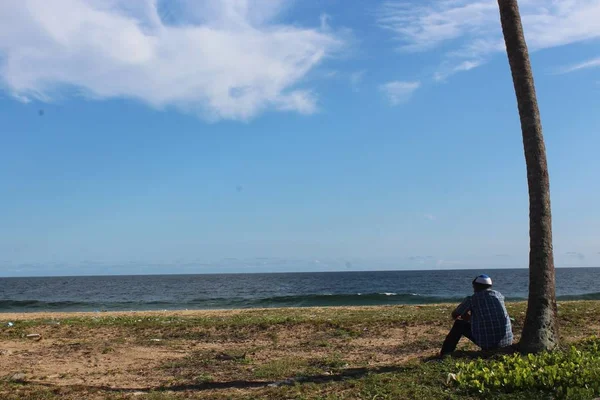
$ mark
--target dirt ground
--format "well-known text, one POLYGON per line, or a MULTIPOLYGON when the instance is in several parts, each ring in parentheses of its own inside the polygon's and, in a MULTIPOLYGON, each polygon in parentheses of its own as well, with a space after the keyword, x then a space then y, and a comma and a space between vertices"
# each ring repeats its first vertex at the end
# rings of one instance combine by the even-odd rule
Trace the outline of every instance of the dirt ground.
MULTIPOLYGON (((19 382, 52 388, 70 388, 86 398, 105 398, 107 393, 127 398, 159 391, 178 390, 202 390, 208 398, 216 398, 271 385, 297 376, 320 377, 359 370, 383 369, 436 355, 450 326, 451 305, 437 305, 429 308, 407 307, 356 307, 281 311, 285 318, 278 318, 278 311, 270 310, 262 316, 261 310, 61 313, 0 314, 0 380, 19 382)), ((573 325, 571 336, 583 337, 598 331, 598 324, 580 324, 581 316, 564 323, 573 325)), ((517 318, 515 332, 519 332, 524 313, 522 304, 512 311, 517 318)), ((471 344, 463 343, 461 349, 474 350, 471 344)), ((0 398, 3 390, 13 390, 0 384, 0 398)), ((597 315, 600 308, 588 315, 597 315)))
MULTIPOLYGON (((329 328, 319 329, 308 325, 268 326, 248 334, 238 335, 234 332, 219 332, 217 328, 207 328, 210 334, 192 329, 188 335, 168 335, 158 326, 140 331, 128 326, 94 326, 64 323, 65 318, 94 318, 99 314, 81 313, 30 313, 26 314, 0 314, 0 324, 6 327, 9 322, 42 320, 46 323, 25 328, 18 337, 3 337, 0 343, 0 370, 4 376, 14 376, 28 382, 56 386, 84 385, 89 387, 128 392, 147 392, 160 387, 203 381, 215 385, 229 382, 232 389, 241 381, 265 385, 298 373, 327 373, 329 369, 371 366, 384 366, 405 361, 410 358, 436 353, 428 348, 442 338, 447 327, 425 326, 401 326, 371 331, 366 327, 356 334, 329 328), (41 336, 28 338, 32 334, 41 336)), ((189 311, 153 312, 101 313, 102 317, 187 317, 220 316, 228 318, 241 311, 189 311)))

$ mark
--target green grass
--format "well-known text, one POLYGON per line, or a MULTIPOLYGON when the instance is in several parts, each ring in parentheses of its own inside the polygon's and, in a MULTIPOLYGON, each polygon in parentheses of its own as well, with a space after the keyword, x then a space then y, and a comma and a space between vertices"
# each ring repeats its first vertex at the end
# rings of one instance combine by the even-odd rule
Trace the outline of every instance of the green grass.
MULTIPOLYGON (((15 328, 45 325, 52 325, 59 321, 61 325, 94 327, 103 326, 127 326, 135 329, 154 328, 161 326, 167 328, 172 326, 185 327, 192 326, 210 328, 250 328, 258 330, 263 330, 276 325, 284 325, 288 326, 300 324, 323 325, 343 330, 348 322, 355 328, 361 325, 368 325, 374 322, 396 322, 400 320, 405 323, 424 322, 447 317, 448 307, 443 308, 439 305, 430 305, 416 309, 411 306, 369 307, 348 309, 325 308, 319 309, 302 308, 246 310, 235 314, 211 315, 203 317, 176 317, 149 315, 124 316, 106 316, 90 314, 90 316, 65 318, 55 321, 50 321, 46 319, 38 319, 22 321, 15 321, 15 328)), ((5 330, 5 323, 1 326, 5 330)))
POLYGON ((345 379, 317 382, 308 382, 284 387, 264 389, 257 394, 256 398, 269 398, 282 399, 286 398, 327 399, 457 399, 465 397, 445 385, 442 378, 447 370, 452 364, 448 362, 432 363, 417 362, 402 366, 391 367, 389 372, 375 370, 354 376, 350 375, 345 379))
POLYGON ((549 393, 552 397, 570 399, 592 398, 600 394, 600 339, 593 337, 569 348, 553 352, 546 352, 524 356, 519 354, 502 356, 491 360, 483 359, 478 359, 468 362, 461 362, 456 365, 457 373, 451 376, 455 386, 467 393, 479 393, 483 395, 496 393, 533 392, 549 393))
POLYGON ((265 379, 269 380, 280 379, 295 377, 306 373, 309 366, 307 360, 296 358, 283 358, 281 359, 277 359, 263 363, 257 366, 254 372, 254 376, 259 379, 265 379))
MULTIPOLYGON (((181 317, 147 315, 127 316, 103 316, 102 314, 53 320, 43 319, 13 321, 15 326, 8 328, 0 313, 0 333, 9 337, 18 337, 24 334, 26 330, 41 326, 50 328, 57 325, 78 328, 119 327, 128 327, 133 332, 151 331, 155 336, 157 331, 165 333, 169 337, 196 338, 214 334, 216 329, 220 333, 238 330, 248 333, 256 333, 280 326, 287 327, 305 325, 332 332, 332 335, 356 337, 362 335, 371 328, 380 330, 390 326, 412 326, 417 324, 440 325, 447 325, 451 305, 427 305, 418 307, 410 306, 370 307, 347 309, 326 308, 318 309, 276 309, 246 310, 233 314, 181 317)), ((583 325, 581 320, 590 315, 597 315, 600 311, 600 304, 592 301, 560 302, 559 312, 561 320, 569 331, 583 325)), ((517 329, 522 322, 525 310, 525 303, 507 303, 508 312, 517 320, 517 329)))

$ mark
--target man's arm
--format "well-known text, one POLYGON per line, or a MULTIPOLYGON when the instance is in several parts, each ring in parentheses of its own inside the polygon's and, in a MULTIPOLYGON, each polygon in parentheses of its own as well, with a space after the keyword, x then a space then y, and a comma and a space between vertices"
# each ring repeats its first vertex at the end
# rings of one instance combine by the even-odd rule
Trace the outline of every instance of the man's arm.
POLYGON ((469 296, 460 304, 458 305, 454 311, 452 311, 452 319, 456 319, 465 315, 471 310, 471 297, 469 296))

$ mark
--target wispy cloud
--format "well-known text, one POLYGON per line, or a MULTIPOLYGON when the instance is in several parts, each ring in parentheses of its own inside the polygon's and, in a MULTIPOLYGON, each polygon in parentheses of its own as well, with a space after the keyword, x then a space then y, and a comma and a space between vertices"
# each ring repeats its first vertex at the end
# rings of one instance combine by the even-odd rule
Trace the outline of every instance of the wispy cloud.
POLYGON ((429 263, 433 263, 434 259, 434 257, 430 255, 423 256, 419 255, 415 256, 412 256, 408 257, 408 260, 414 263, 423 264, 429 263))
POLYGON ((383 4, 378 14, 378 22, 381 27, 390 31, 398 41, 400 49, 407 51, 424 51, 432 49, 447 41, 458 39, 471 33, 482 30, 497 18, 493 13, 497 7, 495 3, 487 1, 476 2, 449 0, 436 1, 412 2, 406 1, 390 1, 383 4))
MULTIPOLYGON (((399 50, 407 52, 422 52, 444 47, 440 70, 436 75, 436 79, 442 79, 457 72, 470 70, 486 62, 491 55, 504 50, 497 3, 493 1, 481 0, 426 0, 417 3, 403 0, 385 2, 377 12, 377 20, 380 27, 390 32, 398 44, 399 50)), ((600 0, 520 0, 520 9, 530 50, 549 48, 583 41, 600 37, 600 0)))
POLYGON ((434 215, 430 214, 424 214, 424 217, 429 220, 432 221, 436 220, 436 217, 434 215))
POLYGON ((443 81, 450 76, 458 72, 468 71, 477 67, 483 64, 483 60, 474 60, 470 61, 464 61, 457 65, 453 65, 452 63, 446 63, 439 67, 438 71, 434 73, 434 79, 437 81, 443 81))
POLYGON ((350 83, 353 91, 359 91, 359 87, 364 78, 365 70, 359 70, 361 71, 356 71, 350 74, 350 83))
POLYGON ((562 68, 559 72, 562 73, 568 73, 578 71, 583 69, 596 68, 600 67, 600 57, 597 57, 577 64, 571 65, 567 67, 562 68))
POLYGON ((420 86, 420 82, 393 81, 385 83, 379 86, 380 91, 386 96, 391 106, 396 106, 402 104, 409 100, 412 95, 420 86))
POLYGON ((458 260, 452 260, 438 259, 436 263, 436 267, 442 268, 443 267, 454 267, 466 264, 462 261, 458 260))
POLYGON ((579 260, 583 260, 585 259, 585 255, 583 253, 577 252, 567 252, 566 255, 567 256, 571 258, 576 258, 579 260))
POLYGON ((329 22, 331 19, 331 17, 327 14, 324 13, 320 15, 320 26, 322 30, 326 30, 330 29, 330 25, 329 22))
POLYGON ((136 99, 156 108, 174 107, 210 119, 249 119, 266 110, 284 110, 310 114, 317 110, 317 95, 309 88, 299 86, 307 74, 330 55, 341 48, 343 42, 330 27, 327 16, 315 17, 315 28, 304 28, 294 24, 286 24, 277 19, 285 5, 283 0, 209 0, 203 1, 177 0, 162 2, 155 0, 52 0, 0 1, 0 86, 22 101, 33 99, 48 101, 67 93, 64 88, 93 99, 120 98, 136 99))

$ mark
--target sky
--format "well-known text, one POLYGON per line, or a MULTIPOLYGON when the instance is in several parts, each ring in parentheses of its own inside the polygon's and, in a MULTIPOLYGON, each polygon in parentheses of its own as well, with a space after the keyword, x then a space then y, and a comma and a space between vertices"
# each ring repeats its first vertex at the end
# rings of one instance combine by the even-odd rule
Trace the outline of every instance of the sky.
MULTIPOLYGON (((410 269, 523 268, 528 266, 528 196, 520 125, 495 0, 401 0, 379 1, 337 0, 53 0, 10 0, 0 2, 0 257, 0 276, 253 272, 410 269)), ((600 159, 597 155, 600 140, 600 0, 520 0, 520 6, 534 74, 549 160, 556 266, 561 267, 600 266, 600 159)))

